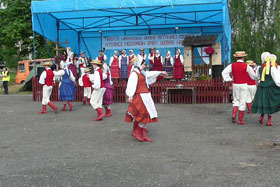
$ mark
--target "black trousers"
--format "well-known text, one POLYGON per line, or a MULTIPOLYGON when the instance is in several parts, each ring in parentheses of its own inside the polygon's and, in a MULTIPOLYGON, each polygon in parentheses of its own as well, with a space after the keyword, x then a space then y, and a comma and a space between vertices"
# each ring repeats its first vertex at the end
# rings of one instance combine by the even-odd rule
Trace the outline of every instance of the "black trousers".
POLYGON ((5 94, 8 94, 8 81, 3 81, 3 85, 5 92, 5 94))

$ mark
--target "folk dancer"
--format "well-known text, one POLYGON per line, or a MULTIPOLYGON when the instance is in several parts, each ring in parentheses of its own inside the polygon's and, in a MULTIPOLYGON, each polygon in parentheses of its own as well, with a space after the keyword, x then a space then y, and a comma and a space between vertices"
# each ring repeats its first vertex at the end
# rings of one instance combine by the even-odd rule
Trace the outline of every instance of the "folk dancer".
POLYGON ((261 56, 262 61, 263 65, 258 69, 257 74, 260 80, 261 80, 257 88, 257 90, 252 107, 252 112, 255 113, 260 113, 261 115, 259 119, 259 123, 262 124, 264 123, 264 117, 266 113, 268 116, 267 122, 267 126, 273 126, 272 121, 272 114, 276 113, 276 112, 280 111, 280 78, 279 67, 276 62, 277 58, 275 55, 271 55, 267 52, 264 52, 261 56))
POLYGON ((236 117, 238 110, 239 112, 239 118, 238 123, 239 125, 243 125, 245 124, 244 119, 244 112, 246 108, 247 90, 248 90, 247 83, 247 73, 252 79, 256 79, 257 77, 254 71, 249 65, 244 62, 244 60, 247 55, 245 51, 237 51, 233 56, 237 58, 237 62, 234 63, 229 65, 223 70, 222 74, 224 81, 233 81, 233 103, 232 122, 236 124, 236 117))
POLYGON ((119 58, 119 62, 120 74, 120 78, 125 79, 127 79, 128 71, 129 58, 126 54, 126 50, 124 50, 123 49, 122 54, 119 58))
POLYGON ((77 65, 80 70, 80 75, 82 75, 86 72, 84 72, 85 68, 89 67, 89 64, 87 58, 85 56, 85 52, 81 52, 80 55, 80 57, 79 57, 77 65))
POLYGON ((181 52, 180 49, 177 49, 176 52, 176 54, 174 58, 175 59, 174 68, 174 79, 183 79, 185 78, 184 71, 184 60, 182 54, 181 56, 181 52))
POLYGON ((67 56, 66 64, 68 68, 69 69, 70 69, 72 73, 76 80, 78 79, 78 76, 76 66, 75 57, 74 53, 69 53, 68 52, 68 58, 67 56), (70 54, 70 57, 69 55, 70 54))
MULTIPOLYGON (((154 58, 154 62, 152 71, 162 71, 164 70, 163 65, 163 58, 160 54, 159 50, 156 50, 156 52, 154 58)), ((158 80, 162 80, 163 78, 164 77, 160 76, 156 79, 158 80)))
POLYGON ((110 59, 109 65, 111 69, 111 77, 114 79, 119 79, 120 77, 120 69, 119 65, 118 52, 116 51, 114 51, 114 54, 110 59))
POLYGON ((90 79, 94 80, 92 79, 94 78, 90 78, 94 75, 92 74, 90 74, 90 70, 89 68, 85 68, 84 70, 84 74, 80 77, 79 81, 79 85, 84 88, 83 89, 84 94, 83 99, 82 101, 85 106, 87 101, 90 106, 90 100, 92 92, 92 83, 90 79))
POLYGON ((143 141, 152 142, 152 139, 148 138, 146 134, 147 132, 147 123, 153 123, 158 121, 158 117, 156 109, 149 90, 149 85, 150 85, 156 82, 158 76, 160 75, 167 76, 167 73, 163 71, 144 71, 145 61, 136 59, 137 61, 137 67, 133 71, 129 77, 127 85, 126 94, 129 98, 129 104, 127 112, 125 118, 125 122, 130 123, 134 120, 133 131, 132 135, 139 141, 143 141))
POLYGON ((129 59, 128 70, 127 75, 128 73, 127 77, 129 78, 131 72, 133 68, 135 56, 133 52, 133 50, 129 50, 129 59))
POLYGON ((138 60, 140 57, 145 61, 145 65, 147 69, 149 67, 149 63, 146 63, 147 55, 145 53, 143 48, 140 49, 140 54, 137 55, 138 60))
POLYGON ((65 65, 61 65, 61 68, 62 70, 57 71, 55 75, 56 76, 62 78, 60 83, 59 86, 59 100, 61 101, 65 101, 62 111, 67 111, 67 103, 69 107, 69 111, 72 111, 73 106, 74 105, 70 102, 74 100, 75 91, 76 91, 75 85, 75 81, 76 79, 73 74, 71 70, 68 67, 66 63, 65 65))
POLYGON ((105 63, 107 61, 107 57, 104 53, 104 50, 99 50, 99 56, 95 59, 101 61, 103 63, 105 63))
POLYGON ((106 111, 105 117, 109 117, 112 116, 111 107, 111 106, 113 103, 113 92, 114 88, 111 76, 110 70, 106 63, 104 63, 103 66, 103 74, 107 75, 107 77, 108 78, 104 79, 104 87, 106 90, 103 97, 103 105, 106 111))
POLYGON ((150 71, 153 70, 154 59, 155 53, 155 48, 151 48, 150 51, 149 56, 148 54, 149 65, 149 69, 150 71))
MULTIPOLYGON (((256 80, 251 79, 251 78, 248 73, 247 76, 247 78, 248 82, 247 80, 248 89, 247 98, 246 102, 248 110, 248 114, 251 114, 252 113, 251 110, 252 103, 254 99, 255 94, 257 89, 257 84, 256 80)), ((254 61, 248 60, 246 63, 253 68, 253 69, 256 74, 256 71, 254 67, 254 61)))
POLYGON ((169 77, 172 77, 173 75, 173 70, 174 60, 171 55, 171 52, 169 51, 167 51, 166 56, 164 59, 164 69, 167 73, 169 77))
POLYGON ((56 115, 57 113, 57 106, 53 104, 50 100, 50 98, 52 91, 54 80, 55 73, 51 70, 50 66, 52 66, 52 63, 50 62, 46 62, 42 65, 45 67, 45 71, 42 72, 40 76, 39 83, 43 85, 43 93, 42 106, 42 110, 40 113, 40 114, 44 114, 47 113, 47 105, 53 109, 56 115))
POLYGON ((92 82, 93 80, 93 89, 94 89, 92 93, 90 102, 92 106, 97 112, 97 116, 94 120, 94 121, 98 121, 102 120, 105 115, 105 114, 102 109, 103 98, 106 88, 104 88, 104 84, 103 80, 107 78, 107 77, 104 73, 103 75, 102 68, 101 70, 103 64, 102 62, 98 60, 95 60, 91 62, 93 64, 94 72, 94 76, 92 82))

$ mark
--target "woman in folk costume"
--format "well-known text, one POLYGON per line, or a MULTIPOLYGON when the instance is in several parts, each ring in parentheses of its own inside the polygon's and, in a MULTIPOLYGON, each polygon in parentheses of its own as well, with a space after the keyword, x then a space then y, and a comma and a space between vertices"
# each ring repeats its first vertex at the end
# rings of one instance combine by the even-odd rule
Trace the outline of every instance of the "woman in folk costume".
POLYGON ((149 70, 152 71, 153 69, 154 60, 155 54, 155 48, 151 48, 150 51, 148 58, 149 62, 149 70))
POLYGON ((111 106, 113 103, 113 92, 114 88, 113 83, 111 79, 111 75, 109 67, 108 68, 107 64, 103 64, 103 74, 107 75, 107 77, 108 78, 104 79, 104 88, 106 88, 106 90, 103 97, 103 105, 106 111, 105 117, 109 117, 112 116, 111 107, 111 106))
POLYGON ((75 61, 74 53, 72 52, 71 51, 70 56, 68 53, 68 57, 66 61, 67 67, 70 71, 71 70, 72 73, 76 80, 77 78, 78 80, 78 76, 76 68, 75 61))
POLYGON ((39 81, 40 84, 44 85, 43 87, 43 91, 42 108, 42 112, 41 110, 40 114, 45 114, 47 109, 47 105, 51 107, 55 112, 56 115, 57 113, 57 106, 53 104, 50 100, 50 98, 52 91, 54 79, 55 73, 51 70, 50 66, 53 64, 50 62, 46 62, 42 65, 45 67, 45 71, 41 73, 39 81))
POLYGON ((119 79, 120 77, 120 69, 119 65, 118 52, 116 51, 114 51, 114 54, 110 59, 109 65, 111 69, 111 77, 114 79, 119 79))
POLYGON ((62 78, 59 87, 59 100, 61 101, 65 101, 66 103, 65 103, 63 108, 62 111, 67 111, 67 104, 69 105, 69 111, 71 111, 73 107, 73 104, 70 102, 74 100, 75 90, 76 92, 75 83, 75 76, 74 78, 72 71, 66 66, 68 65, 61 65, 61 69, 64 69, 56 72, 56 76, 62 78))
POLYGON ((85 55, 85 52, 81 52, 80 55, 79 60, 78 58, 77 68, 81 69, 80 70, 80 75, 82 75, 86 72, 84 72, 85 68, 87 68, 89 64, 88 65, 88 61, 85 55))
POLYGON ((149 64, 148 66, 149 63, 146 63, 147 56, 144 52, 144 50, 142 47, 140 50, 140 54, 137 55, 138 60, 140 57, 145 61, 145 64, 148 68, 149 64))
POLYGON ((168 76, 172 77, 173 75, 173 68, 174 60, 171 55, 170 51, 167 51, 166 56, 164 60, 164 69, 168 74, 168 76))
POLYGON ((165 76, 168 74, 163 71, 144 71, 145 63, 142 59, 137 59, 137 66, 135 67, 128 80, 126 94, 129 98, 129 104, 125 119, 126 122, 131 123, 134 119, 133 131, 133 135, 137 140, 142 141, 146 141, 151 142, 152 140, 146 136, 147 129, 147 124, 150 123, 157 122, 158 120, 157 112, 149 90, 149 85, 150 85, 156 82, 158 76, 161 75, 165 76))
POLYGON ((129 59, 128 70, 127 74, 128 73, 127 77, 129 78, 131 72, 133 68, 135 56, 133 52, 133 50, 129 50, 129 59))
MULTIPOLYGON (((156 53, 154 57, 154 62, 152 71, 162 71, 164 70, 163 65, 163 58, 160 54, 159 50, 156 50, 156 53)), ((160 76, 156 79, 158 80, 162 80, 163 78, 164 77, 160 76)))
POLYGON ((184 71, 184 60, 182 54, 181 56, 181 52, 180 49, 177 49, 176 52, 176 54, 174 58, 175 61, 174 66, 174 79, 181 79, 185 78, 184 71))
POLYGON ((99 52, 99 56, 95 59, 101 61, 103 63, 105 63, 107 59, 107 56, 104 54, 104 50, 100 50, 99 52))
MULTIPOLYGON (((249 114, 253 113, 251 111, 251 106, 254 99, 255 94, 257 89, 257 84, 256 80, 251 79, 251 78, 248 73, 247 77, 248 81, 247 82, 248 87, 247 98, 246 102, 248 110, 248 114, 249 114)), ((248 59, 247 64, 252 67, 256 74, 256 70, 254 70, 254 61, 249 60, 248 59)))
POLYGON ((119 62, 120 74, 120 78, 127 79, 128 71, 129 58, 126 54, 126 50, 124 50, 123 49, 122 54, 119 58, 119 62))
POLYGON ((267 126, 272 126, 272 114, 276 113, 276 112, 280 111, 280 77, 279 68, 276 62, 276 57, 275 55, 271 55, 267 52, 264 52, 261 56, 263 66, 258 69, 257 74, 261 81, 259 83, 252 107, 252 112, 255 113, 260 113, 261 115, 259 119, 259 123, 262 124, 264 123, 264 117, 266 113, 268 115, 267 126))
POLYGON ((93 87, 94 89, 92 93, 90 102, 92 106, 97 112, 97 116, 94 120, 94 121, 98 121, 102 120, 105 115, 105 114, 102 109, 102 106, 103 98, 106 88, 104 88, 104 84, 103 80, 107 78, 107 75, 102 73, 102 62, 98 60, 95 60, 91 62, 93 64, 94 72, 93 83, 93 87))
POLYGON ((257 76, 253 69, 247 64, 243 61, 247 55, 245 51, 237 51, 233 56, 237 58, 237 62, 234 63, 229 65, 223 70, 222 74, 224 81, 233 81, 233 103, 232 122, 236 124, 236 117, 238 110, 239 112, 239 118, 238 123, 239 125, 243 125, 245 124, 244 119, 244 113, 246 109, 246 103, 248 86, 247 85, 248 77, 248 73, 251 78, 256 80, 257 76))
POLYGON ((87 101, 90 106, 90 100, 92 92, 92 83, 90 79, 91 79, 90 77, 94 75, 90 74, 90 70, 89 68, 85 68, 84 70, 84 74, 80 77, 79 81, 79 85, 82 87, 84 87, 84 96, 82 101, 85 106, 86 102, 87 101))

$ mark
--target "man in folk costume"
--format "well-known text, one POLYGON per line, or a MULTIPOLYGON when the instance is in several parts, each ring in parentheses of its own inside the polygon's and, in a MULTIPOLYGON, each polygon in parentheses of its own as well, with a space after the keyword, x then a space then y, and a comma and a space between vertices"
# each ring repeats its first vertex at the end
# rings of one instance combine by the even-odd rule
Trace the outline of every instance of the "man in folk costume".
POLYGON ((94 72, 93 83, 93 87, 94 89, 92 93, 90 102, 92 106, 97 112, 98 115, 97 116, 94 120, 94 121, 98 121, 102 120, 105 115, 105 114, 102 109, 103 96, 105 92, 104 84, 103 80, 107 78, 107 77, 104 73, 103 75, 102 68, 101 70, 103 64, 102 62, 98 60, 95 60, 91 62, 93 64, 94 72))
POLYGON ((155 48, 151 48, 150 51, 148 58, 149 62, 149 69, 150 71, 153 70, 154 59, 155 55, 155 48))
POLYGON ((128 75, 127 77, 129 78, 131 72, 133 68, 135 56, 133 52, 133 50, 129 50, 129 57, 128 72, 127 71, 128 75))
POLYGON ((91 78, 89 77, 94 75, 90 74, 90 70, 89 68, 85 68, 84 73, 82 76, 83 77, 80 77, 79 81, 79 85, 85 89, 83 89, 84 93, 84 96, 82 101, 84 105, 85 105, 87 101, 90 106, 90 100, 92 92, 92 83, 90 79, 91 78))
POLYGON ((105 117, 109 117, 112 116, 111 107, 111 106, 113 103, 113 93, 114 89, 113 82, 112 82, 110 70, 106 63, 104 63, 103 66, 103 74, 107 75, 107 77, 108 78, 104 79, 104 87, 106 90, 103 97, 103 105, 106 111, 105 117))
POLYGON ((257 77, 254 71, 249 65, 244 62, 244 59, 247 55, 245 51, 237 51, 233 56, 237 58, 237 62, 234 63, 229 65, 223 70, 222 74, 224 81, 233 81, 233 105, 232 122, 236 124, 236 117, 238 110, 239 112, 239 118, 238 123, 239 125, 243 125, 245 124, 244 119, 244 113, 246 109, 246 103, 248 88, 247 83, 248 79, 247 78, 248 74, 252 79, 256 79, 257 77))
POLYGON ((174 60, 171 55, 171 52, 169 51, 167 51, 166 56, 164 59, 164 70, 167 72, 168 76, 172 77, 173 75, 173 68, 174 60))
POLYGON ((261 56, 262 61, 263 65, 258 69, 257 73, 258 77, 260 80, 254 100, 254 102, 252 106, 252 112, 255 113, 260 113, 261 115, 259 119, 259 123, 262 124, 264 123, 264 115, 266 114, 268 115, 267 126, 273 126, 272 121, 272 114, 276 113, 276 112, 280 111, 280 77, 279 68, 276 62, 276 57, 275 55, 271 55, 267 52, 264 52, 261 56))
POLYGON ((130 76, 127 85, 126 94, 129 98, 129 106, 125 118, 125 122, 131 123, 134 119, 133 131, 132 135, 139 141, 143 141, 152 142, 152 140, 146 136, 147 130, 147 124, 149 123, 158 122, 158 117, 157 112, 149 90, 149 85, 150 85, 156 82, 158 76, 161 75, 165 76, 168 74, 163 71, 144 71, 145 63, 144 59, 137 59, 136 57, 137 64, 130 76))
POLYGON ((141 58, 140 57, 145 61, 145 65, 148 66, 148 64, 146 64, 147 55, 144 53, 144 49, 142 47, 140 50, 140 54, 137 55, 137 58, 141 58))
MULTIPOLYGON (((152 71, 162 71, 164 70, 163 65, 163 58, 160 54, 159 50, 156 50, 156 53, 154 57, 154 62, 152 71)), ((158 80, 162 80, 163 78, 164 77, 160 76, 156 79, 158 80)))
POLYGON ((119 62, 120 74, 120 78, 127 79, 128 71, 129 58, 126 54, 126 50, 122 50, 122 54, 119 58, 119 62))
POLYGON ((85 56, 85 52, 81 52, 80 55, 79 59, 78 60, 78 61, 77 65, 79 69, 80 67, 80 72, 82 76, 84 73, 85 67, 86 69, 89 65, 87 58, 85 56))
POLYGON ((53 104, 50 100, 50 98, 52 91, 54 80, 55 73, 52 71, 50 67, 53 64, 50 62, 46 62, 42 65, 45 67, 45 71, 41 73, 39 81, 40 84, 44 85, 43 87, 43 91, 42 108, 42 112, 41 110, 40 114, 45 114, 47 109, 47 105, 51 107, 55 112, 56 115, 57 113, 57 106, 53 104))
POLYGON ((173 71, 174 69, 174 79, 181 79, 185 78, 184 71, 184 59, 182 55, 181 56, 181 52, 180 49, 177 49, 176 52, 176 54, 174 58, 175 60, 174 67, 173 71))
MULTIPOLYGON (((247 83, 248 87, 247 99, 246 101, 248 110, 248 114, 249 114, 253 113, 251 112, 251 108, 252 102, 253 102, 257 87, 257 83, 256 80, 251 79, 251 78, 248 73, 247 75, 247 79, 248 79, 247 83)), ((256 70, 254 68, 254 61, 249 60, 248 59, 247 64, 252 67, 255 73, 256 73, 256 70)))
POLYGON ((99 56, 95 59, 101 61, 102 63, 106 62, 107 58, 108 57, 104 54, 104 50, 100 50, 99 52, 99 56))
POLYGON ((120 77, 120 69, 119 65, 118 52, 116 51, 114 51, 114 54, 110 59, 109 65, 111 69, 111 77, 114 79, 119 79, 120 77))

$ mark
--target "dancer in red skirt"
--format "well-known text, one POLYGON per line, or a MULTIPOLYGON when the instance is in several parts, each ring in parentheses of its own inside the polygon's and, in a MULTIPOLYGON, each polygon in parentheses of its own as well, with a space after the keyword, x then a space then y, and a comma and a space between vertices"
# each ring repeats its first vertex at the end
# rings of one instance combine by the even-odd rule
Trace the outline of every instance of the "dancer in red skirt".
POLYGON ((184 71, 184 60, 182 54, 181 56, 181 52, 180 49, 177 49, 176 52, 176 54, 174 58, 175 59, 174 68, 174 79, 181 79, 185 78, 184 71))
MULTIPOLYGON (((163 63, 163 58, 160 54, 159 50, 156 50, 156 53, 154 57, 154 63, 152 71, 162 71, 164 70, 163 63)), ((163 78, 164 77, 160 76, 156 79, 159 80, 163 80, 163 78)))
POLYGON ((91 78, 93 81, 93 74, 90 74, 90 70, 89 68, 85 68, 84 70, 84 74, 80 77, 79 81, 79 85, 82 87, 84 87, 84 96, 82 101, 84 105, 85 105, 87 101, 90 106, 90 101, 92 90, 92 85, 91 78))
POLYGON ((135 57, 134 52, 133 54, 133 50, 129 50, 129 59, 128 72, 127 71, 128 76, 127 77, 129 78, 131 72, 133 67, 133 61, 135 57))
POLYGON ((114 55, 110 58, 110 61, 109 65, 111 69, 111 77, 114 79, 119 79, 120 77, 120 66, 119 62, 118 53, 117 51, 114 51, 114 55))
POLYGON ((106 90, 103 97, 103 105, 106 111, 105 117, 110 117, 112 116, 111 107, 112 103, 113 105, 113 94, 114 88, 113 83, 111 79, 111 75, 110 70, 106 63, 104 63, 103 66, 103 74, 107 75, 107 77, 108 78, 104 79, 104 87, 106 90))
POLYGON ((158 122, 158 117, 157 112, 149 90, 149 85, 150 85, 156 82, 158 76, 162 75, 167 77, 167 73, 164 71, 144 71, 145 64, 145 60, 139 60, 131 75, 128 80, 126 94, 129 98, 129 106, 125 118, 125 122, 131 123, 134 119, 133 131, 132 135, 139 141, 143 141, 152 142, 151 138, 148 138, 146 134, 147 130, 147 124, 149 123, 158 122))

